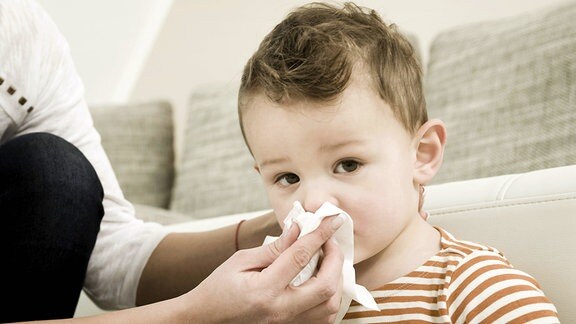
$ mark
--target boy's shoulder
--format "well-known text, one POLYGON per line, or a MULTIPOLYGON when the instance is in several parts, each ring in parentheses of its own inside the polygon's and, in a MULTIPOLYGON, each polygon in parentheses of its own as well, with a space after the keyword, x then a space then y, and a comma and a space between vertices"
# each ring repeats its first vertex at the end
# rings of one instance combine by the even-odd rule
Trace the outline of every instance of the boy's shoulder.
POLYGON ((436 272, 442 273, 442 288, 446 294, 459 293, 466 291, 470 292, 475 289, 483 290, 492 286, 499 289, 521 285, 527 286, 542 293, 540 284, 534 277, 520 269, 515 268, 501 252, 494 247, 458 239, 442 228, 434 227, 441 233, 441 250, 426 264, 436 268, 436 272))
POLYGON ((535 278, 523 271, 515 268, 500 251, 495 248, 472 242, 457 239, 445 230, 437 228, 442 235, 441 242, 442 250, 435 256, 440 259, 445 268, 445 277, 441 288, 444 301, 451 317, 457 322, 463 321, 472 322, 493 322, 497 319, 504 322, 516 318, 522 318, 536 314, 553 322, 557 322, 557 312, 554 306, 544 294, 535 278))
POLYGON ((512 270, 514 267, 500 251, 493 247, 473 242, 455 238, 452 234, 442 228, 436 227, 441 235, 441 250, 436 257, 442 259, 446 269, 447 281, 454 281, 456 275, 464 273, 471 275, 474 273, 478 274, 478 271, 483 268, 490 269, 499 268, 512 270))
POLYGON ((494 247, 474 242, 459 239, 455 237, 450 233, 444 229, 439 227, 434 227, 441 233, 441 251, 437 254, 449 260, 452 260, 451 265, 455 265, 455 261, 463 262, 472 258, 483 256, 486 258, 492 257, 508 264, 510 264, 504 255, 499 250, 494 247))

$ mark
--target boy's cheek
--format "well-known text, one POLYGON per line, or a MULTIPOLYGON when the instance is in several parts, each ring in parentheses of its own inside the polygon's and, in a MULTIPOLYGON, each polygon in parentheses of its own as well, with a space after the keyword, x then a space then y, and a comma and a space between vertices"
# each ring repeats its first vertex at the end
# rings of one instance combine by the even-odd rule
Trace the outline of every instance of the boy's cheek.
POLYGON ((283 229, 284 229, 284 221, 286 217, 286 214, 280 214, 280 212, 277 212, 275 211, 277 221, 278 221, 279 226, 283 229))
POLYGON ((281 208, 273 208, 277 220, 281 228, 284 229, 284 221, 288 214, 290 210, 285 208, 279 207, 281 208))
POLYGON ((284 227, 284 219, 285 219, 287 215, 280 209, 276 208, 273 207, 273 211, 276 217, 276 219, 278 223, 283 230, 284 227))
POLYGON ((282 230, 284 230, 284 226, 285 228, 284 224, 283 219, 278 218, 277 220, 279 225, 282 230))

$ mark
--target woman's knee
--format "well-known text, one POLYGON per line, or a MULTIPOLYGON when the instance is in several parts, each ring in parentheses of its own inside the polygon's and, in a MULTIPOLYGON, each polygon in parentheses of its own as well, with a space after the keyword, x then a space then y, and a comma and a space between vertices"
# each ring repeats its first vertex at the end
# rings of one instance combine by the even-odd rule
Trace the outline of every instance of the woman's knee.
POLYGON ((38 214, 57 214, 61 217, 68 217, 63 223, 74 224, 69 218, 72 217, 80 223, 87 221, 92 224, 92 229, 97 231, 103 212, 102 204, 103 190, 97 174, 91 164, 78 148, 58 136, 45 133, 33 133, 17 137, 0 146, 0 178, 4 180, 0 186, 0 192, 6 198, 10 197, 10 202, 3 201, 2 205, 11 204, 11 214, 18 214, 18 218, 33 215, 37 222, 38 214))
POLYGON ((46 133, 33 133, 20 136, 0 146, 0 172, 16 182, 21 182, 25 181, 36 182, 40 181, 54 188, 65 186, 58 189, 72 189, 84 192, 89 191, 101 192, 101 185, 96 172, 91 164, 79 149, 60 137, 46 133))

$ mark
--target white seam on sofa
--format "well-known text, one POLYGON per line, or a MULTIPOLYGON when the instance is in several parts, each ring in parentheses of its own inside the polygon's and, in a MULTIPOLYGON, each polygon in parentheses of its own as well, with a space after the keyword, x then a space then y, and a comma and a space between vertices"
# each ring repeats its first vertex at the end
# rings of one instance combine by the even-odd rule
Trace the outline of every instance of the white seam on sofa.
POLYGON ((496 200, 500 200, 498 201, 504 200, 505 197, 508 190, 512 185, 519 177, 523 175, 524 174, 518 174, 514 175, 511 175, 503 184, 496 196, 496 200))
POLYGON ((576 196, 572 196, 568 197, 554 199, 550 199, 537 201, 525 202, 521 202, 502 204, 496 204, 488 206, 481 206, 470 208, 455 209, 448 211, 440 211, 436 212, 434 211, 430 211, 431 217, 442 215, 447 215, 479 210, 487 209, 511 207, 524 205, 528 206, 529 205, 536 205, 543 204, 551 202, 563 201, 572 200, 576 200, 576 196))

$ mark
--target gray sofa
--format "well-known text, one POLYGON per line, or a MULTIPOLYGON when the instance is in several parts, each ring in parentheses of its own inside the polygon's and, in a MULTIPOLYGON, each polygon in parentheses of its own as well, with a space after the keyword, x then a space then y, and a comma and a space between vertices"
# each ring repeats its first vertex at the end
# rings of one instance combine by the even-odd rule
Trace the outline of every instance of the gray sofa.
MULTIPOLYGON (((569 2, 530 14, 462 26, 441 32, 432 42, 425 71, 425 91, 430 115, 446 121, 448 134, 444 166, 433 183, 426 204, 432 212, 431 220, 466 238, 490 244, 512 253, 510 261, 530 273, 535 273, 557 306, 565 322, 576 322, 576 312, 570 305, 576 297, 576 267, 571 250, 576 245, 572 233, 576 228, 576 50, 576 2, 569 2)), ((135 103, 116 107, 92 107, 94 121, 126 197, 134 203, 140 218, 171 225, 174 230, 198 230, 221 226, 261 212, 269 208, 263 188, 241 137, 236 114, 236 83, 203 86, 193 89, 189 102, 182 150, 175 151, 173 113, 168 102, 135 103)))

